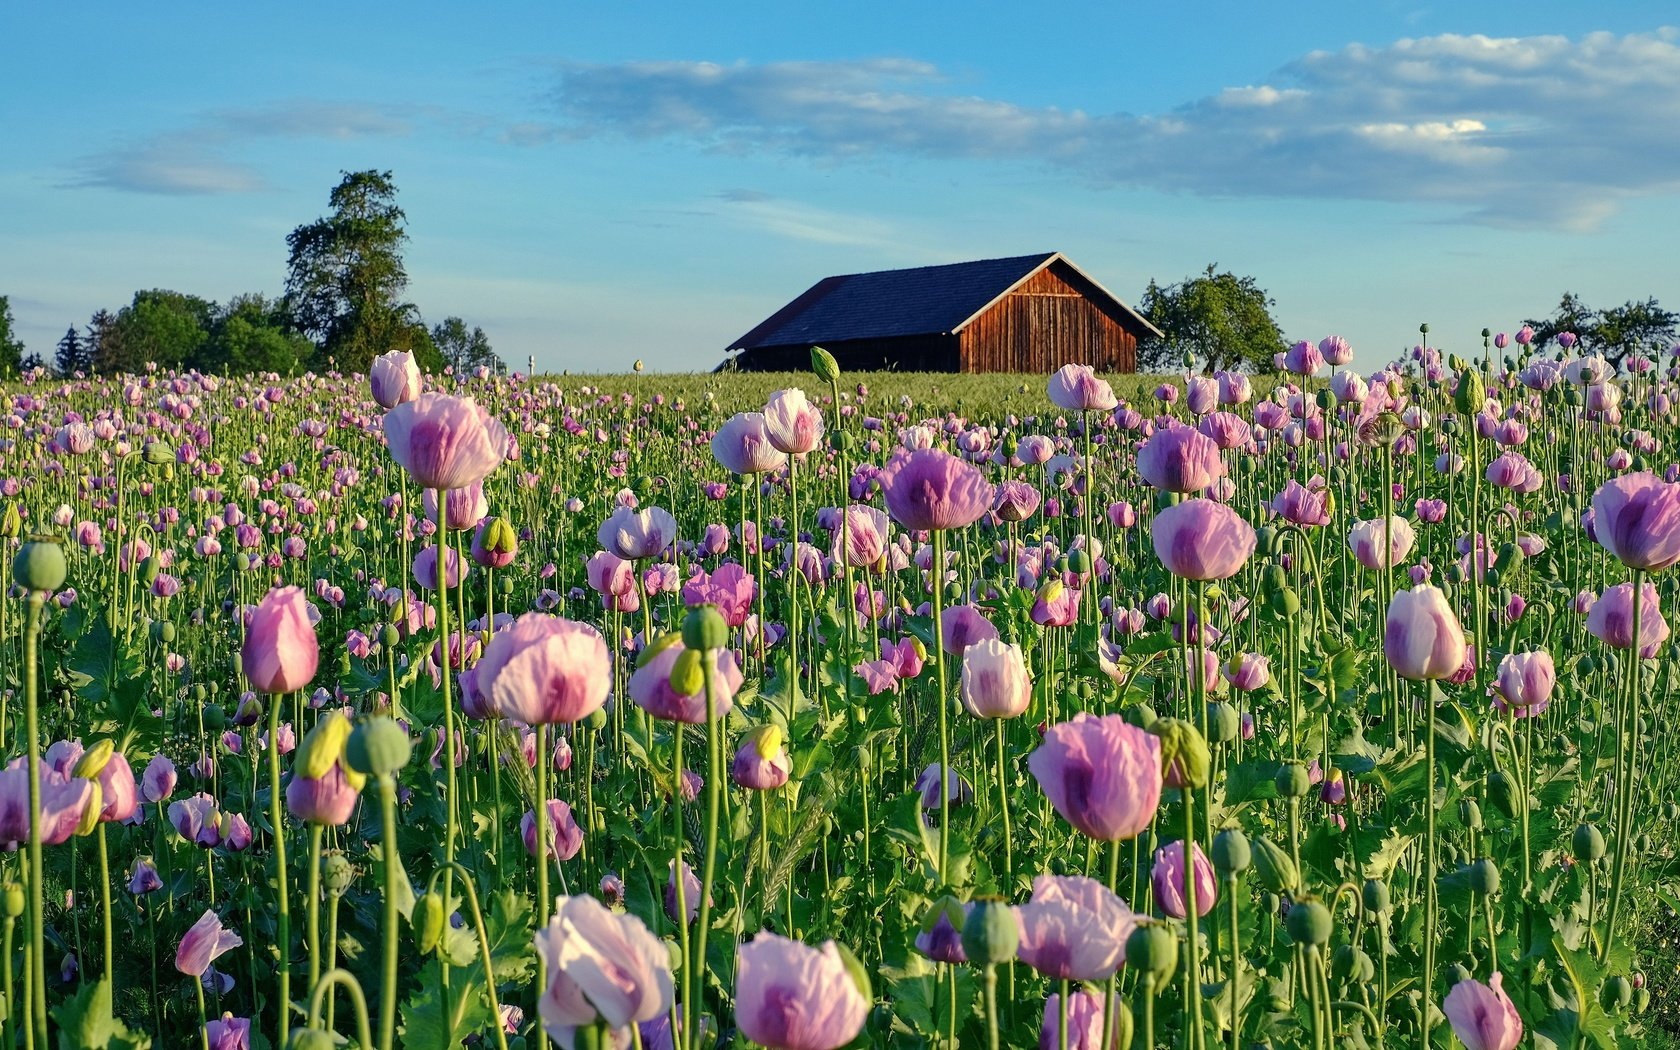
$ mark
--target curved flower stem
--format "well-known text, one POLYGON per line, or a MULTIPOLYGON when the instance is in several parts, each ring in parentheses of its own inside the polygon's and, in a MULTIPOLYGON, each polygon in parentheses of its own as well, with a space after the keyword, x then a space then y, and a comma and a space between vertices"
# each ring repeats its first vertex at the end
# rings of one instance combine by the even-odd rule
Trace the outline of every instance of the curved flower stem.
MULTIPOLYGON (((320 1029, 321 1007, 328 991, 335 985, 343 985, 350 997, 356 1017, 359 1046, 374 1047, 369 1024, 369 1016, 362 988, 353 974, 341 968, 334 968, 326 972, 314 986, 311 997, 308 1025, 311 1029, 320 1029)), ((495 1029, 500 1033, 500 1025, 495 1029)))
POLYGON ((438 879, 446 870, 460 877, 460 883, 465 889, 472 916, 481 959, 486 975, 486 987, 490 1002, 491 1013, 499 1020, 494 1029, 499 1050, 507 1050, 505 1035, 499 1022, 500 1006, 496 989, 493 961, 479 900, 471 873, 458 862, 446 862, 434 871, 428 881, 428 893, 435 888, 438 879))
POLYGON ((268 739, 268 777, 271 796, 269 808, 275 848, 277 917, 278 985, 279 995, 276 1046, 285 1046, 290 1007, 290 913, 280 773, 278 728, 283 696, 275 695, 269 698, 268 739))
POLYGON ((195 990, 199 1021, 199 1028, 202 1050, 211 1050, 208 1033, 208 1022, 203 987, 203 976, 199 975, 192 978, 195 990))

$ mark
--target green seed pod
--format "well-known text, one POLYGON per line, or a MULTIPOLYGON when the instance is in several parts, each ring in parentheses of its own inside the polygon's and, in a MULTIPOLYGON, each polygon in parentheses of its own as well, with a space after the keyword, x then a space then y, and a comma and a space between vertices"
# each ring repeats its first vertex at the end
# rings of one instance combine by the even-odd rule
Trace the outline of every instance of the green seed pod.
POLYGON ((589 715, 585 721, 585 723, 590 729, 598 732, 606 726, 608 718, 605 708, 598 708, 589 715))
POLYGON ((351 734, 346 747, 346 759, 353 770, 368 775, 381 777, 395 774, 406 766, 411 756, 412 746, 408 735, 389 717, 378 717, 362 722, 351 734))
POLYGON ((1278 792, 1283 798, 1304 797, 1311 789, 1310 772, 1306 766, 1297 762, 1290 762, 1280 766, 1274 778, 1278 792))
POLYGON ((832 353, 819 346, 812 346, 810 352, 811 368, 814 374, 822 381, 831 385, 837 382, 841 375, 841 369, 832 353))
POLYGON ((682 628, 683 643, 689 650, 710 651, 726 648, 728 644, 728 627, 717 607, 709 604, 691 608, 685 616, 682 628))
MULTIPOLYGON (((1274 526, 1265 525, 1256 529, 1256 551, 1262 557, 1271 555, 1275 546, 1278 533, 1274 526)), ((1285 585, 1284 569, 1275 563, 1268 563, 1262 576, 1262 586, 1266 589, 1276 589, 1285 585)))
POLYGON ((170 620, 153 621, 151 628, 151 633, 155 641, 166 645, 172 643, 176 637, 176 630, 174 625, 170 620))
POLYGON ((1217 872, 1223 877, 1239 874, 1249 868, 1252 862, 1252 849, 1246 835, 1240 827, 1229 827, 1215 835, 1211 844, 1210 858, 1217 872))
POLYGON ((334 897, 341 897, 353 884, 355 875, 353 867, 341 851, 332 851, 323 858, 323 882, 327 892, 334 897))
POLYGON ((228 722, 225 710, 220 704, 211 704, 203 706, 202 715, 205 729, 212 732, 219 732, 223 730, 228 722))
POLYGON ((1459 811, 1461 822, 1468 828, 1472 830, 1480 830, 1483 826, 1482 816, 1479 805, 1474 799, 1463 799, 1460 803, 1459 811))
POLYGON ((1144 703, 1137 703, 1128 707, 1123 713, 1123 718, 1129 723, 1140 728, 1147 730, 1159 717, 1152 707, 1144 703))
POLYGON ((1307 896, 1296 901, 1286 915, 1285 924, 1290 936, 1296 943, 1317 946, 1327 943, 1333 931, 1333 921, 1328 908, 1315 897, 1307 896))
POLYGON ((840 453, 850 452, 855 447, 855 441, 850 431, 836 430, 829 434, 829 441, 831 448, 840 453))
POLYGON ((1519 818, 1520 804, 1515 787, 1509 777, 1502 770, 1493 770, 1488 773, 1486 780, 1486 798, 1501 813, 1508 818, 1514 820, 1519 818))
POLYGON ((1592 863, 1602 859, 1606 855, 1607 847, 1605 837, 1597 827, 1589 822, 1578 826, 1573 833, 1572 840, 1573 853, 1578 862, 1592 863))
POLYGON ((208 696, 208 692, 203 682, 194 683, 191 689, 190 694, 194 702, 202 705, 208 696))
POLYGON ((1602 1007, 1608 1012, 1617 1012, 1629 1006, 1633 998, 1632 982, 1625 976, 1618 975, 1606 979, 1600 989, 1599 999, 1602 1007))
POLYGON ((386 624, 381 631, 380 639, 382 646, 388 650, 393 649, 400 643, 401 637, 398 628, 393 624, 386 624))
POLYGON ((1319 389, 1317 396, 1317 403, 1319 408, 1326 412, 1332 412, 1336 406, 1336 399, 1334 391, 1327 387, 1319 389))
POLYGON ((1178 961, 1178 941, 1168 925, 1161 922, 1147 921, 1136 927, 1128 937, 1125 947, 1126 964, 1142 974, 1154 976, 1154 987, 1158 991, 1170 983, 1178 961))
POLYGON ((1359 956, 1363 954, 1355 945, 1343 944, 1334 950, 1331 959, 1331 974, 1339 983, 1346 984, 1356 981, 1360 973, 1359 956))
POLYGON ((1014 910, 1003 899, 995 897, 975 898, 967 917, 961 927, 963 949, 970 962, 982 966, 994 965, 1015 957, 1019 939, 1019 926, 1014 910))
POLYGON ((1258 837, 1252 840, 1252 855, 1254 868, 1262 886, 1270 892, 1279 894, 1295 892, 1300 882, 1299 871, 1291 855, 1268 839, 1258 837))
POLYGON ((1224 744, 1235 740, 1240 730, 1240 715, 1234 706, 1228 702, 1221 701, 1208 704, 1209 743, 1224 744))
POLYGON ((43 592, 56 591, 65 583, 68 571, 67 561, 62 547, 54 540, 47 538, 37 538, 26 542, 21 546, 13 561, 13 576, 15 581, 29 591, 43 592))
POLYGON ((1273 611, 1282 617, 1293 617, 1299 613, 1301 605, 1298 593, 1292 588, 1286 587, 1272 593, 1269 603, 1273 611))
POLYGON ((1483 895, 1495 895, 1499 892, 1500 880, 1497 865, 1489 858, 1481 858, 1472 862, 1468 867, 1468 882, 1473 892, 1483 895))
POLYGON ((1496 565, 1487 567, 1483 575, 1483 580, 1487 587, 1497 589, 1501 586, 1501 582, 1503 578, 1503 574, 1498 567, 1496 565))
POLYGON ((1083 548, 1072 550, 1067 557, 1070 571, 1076 574, 1083 575, 1091 573, 1091 558, 1088 552, 1083 548))
POLYGON ((1368 914, 1379 916, 1388 914, 1391 908, 1391 898, 1389 888, 1385 880, 1377 879, 1367 879, 1362 888, 1362 901, 1364 909, 1368 914))

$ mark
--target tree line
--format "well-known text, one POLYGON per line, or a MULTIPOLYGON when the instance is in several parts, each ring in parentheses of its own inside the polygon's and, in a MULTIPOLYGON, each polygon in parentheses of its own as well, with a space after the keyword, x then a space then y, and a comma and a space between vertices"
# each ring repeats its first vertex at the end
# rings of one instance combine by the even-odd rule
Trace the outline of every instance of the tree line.
POLYGON ((196 295, 165 289, 138 290, 126 306, 96 311, 85 324, 71 324, 48 356, 28 349, 15 337, 9 299, 0 294, 0 372, 12 374, 44 366, 63 376, 142 371, 148 364, 223 374, 275 373, 293 374, 308 370, 366 371, 374 357, 393 349, 413 351, 425 370, 505 370, 483 330, 454 315, 428 327, 416 306, 403 298, 409 281, 401 255, 408 236, 392 173, 372 170, 346 173, 329 197, 330 213, 293 230, 287 237, 288 263, 285 291, 277 298, 258 293, 237 295, 223 305, 196 295))
MULTIPOLYGON (((1213 369, 1270 370, 1274 354, 1288 349, 1288 342, 1271 314, 1276 302, 1252 277, 1238 275, 1210 264, 1204 272, 1165 287, 1152 280, 1139 301, 1139 312, 1164 333, 1164 338, 1149 337, 1138 344, 1139 368, 1144 371, 1171 372, 1182 368, 1186 354, 1213 369)), ((1603 309, 1590 308, 1577 294, 1566 292, 1550 317, 1524 320, 1535 332, 1534 346, 1548 345, 1559 333, 1572 332, 1577 336, 1577 352, 1599 354, 1617 366, 1632 353, 1655 356, 1680 340, 1680 315, 1663 308, 1654 297, 1603 309)))

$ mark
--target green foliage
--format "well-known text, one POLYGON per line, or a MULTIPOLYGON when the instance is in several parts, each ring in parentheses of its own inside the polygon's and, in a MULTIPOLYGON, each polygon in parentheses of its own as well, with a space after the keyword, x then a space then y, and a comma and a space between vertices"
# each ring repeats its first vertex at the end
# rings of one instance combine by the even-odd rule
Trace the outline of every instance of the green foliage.
POLYGON ((411 349, 420 356, 423 368, 438 368, 438 355, 414 305, 401 301, 408 282, 401 251, 407 239, 404 213, 396 203, 397 188, 390 172, 369 170, 347 173, 330 194, 331 214, 295 228, 287 238, 289 253, 285 303, 295 329, 316 342, 320 358, 342 371, 365 371, 375 357, 392 349, 411 349))
POLYGON ((475 326, 469 331, 461 317, 451 316, 431 329, 431 338, 444 363, 452 367, 457 375, 468 375, 480 367, 487 367, 498 373, 506 372, 506 366, 492 348, 482 328, 475 326))
POLYGON ((48 1012, 57 1027, 57 1050, 147 1050, 151 1045, 151 1037, 141 1032, 133 1032, 112 1014, 112 988, 105 980, 85 982, 77 993, 48 1012))
POLYGON ((1273 355, 1286 349, 1282 334, 1270 311, 1276 304, 1251 276, 1239 276, 1230 272, 1217 272, 1216 264, 1210 264, 1204 273, 1163 288, 1152 280, 1139 302, 1139 311, 1166 335, 1161 339, 1151 337, 1139 343, 1138 356, 1139 368, 1174 372, 1182 368, 1184 355, 1190 354, 1211 369, 1270 369, 1273 355))
POLYGON ((25 348, 14 332, 14 318, 8 296, 0 295, 0 373, 10 376, 16 374, 21 368, 25 348))
POLYGON ((1621 305, 1600 310, 1589 306, 1575 293, 1565 291, 1557 307, 1549 317, 1524 321, 1535 330, 1534 346, 1540 346, 1551 342, 1562 332, 1572 332, 1579 338, 1578 351, 1601 354, 1614 364, 1630 354, 1639 353, 1653 355, 1665 349, 1680 336, 1680 314, 1664 309, 1655 297, 1639 300, 1629 300, 1621 305))

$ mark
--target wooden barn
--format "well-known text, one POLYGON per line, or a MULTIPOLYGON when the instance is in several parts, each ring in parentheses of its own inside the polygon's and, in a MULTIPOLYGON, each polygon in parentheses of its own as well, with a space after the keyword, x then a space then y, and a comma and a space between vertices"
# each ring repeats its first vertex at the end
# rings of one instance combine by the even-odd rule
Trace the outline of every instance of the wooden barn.
POLYGON ((784 371, 808 369, 812 345, 826 347, 847 370, 1047 373, 1067 363, 1089 364, 1104 372, 1135 372, 1139 337, 1162 334, 1147 320, 1058 253, 1052 253, 826 277, 733 343, 720 370, 784 371))

